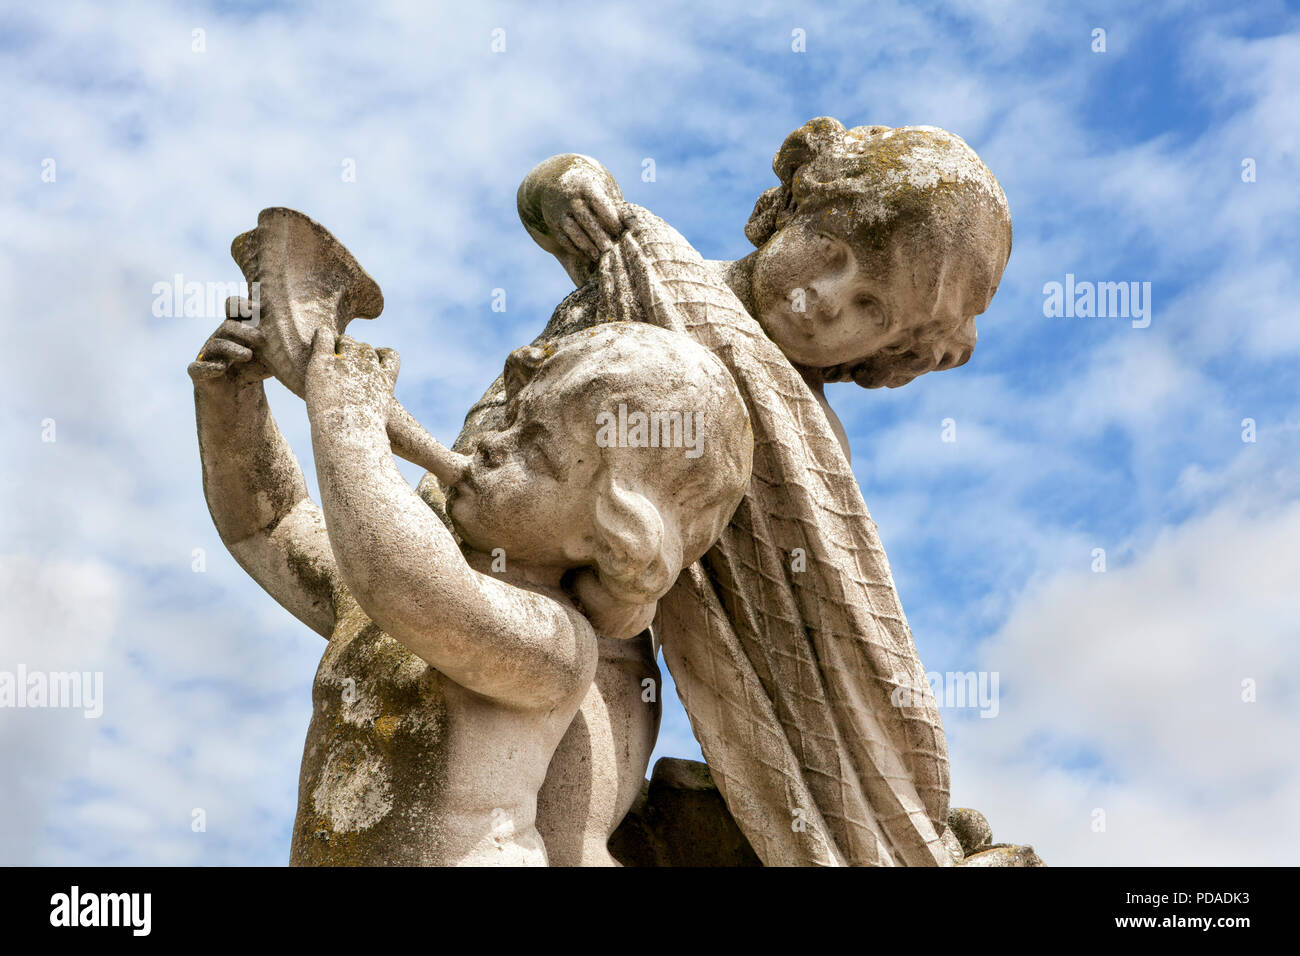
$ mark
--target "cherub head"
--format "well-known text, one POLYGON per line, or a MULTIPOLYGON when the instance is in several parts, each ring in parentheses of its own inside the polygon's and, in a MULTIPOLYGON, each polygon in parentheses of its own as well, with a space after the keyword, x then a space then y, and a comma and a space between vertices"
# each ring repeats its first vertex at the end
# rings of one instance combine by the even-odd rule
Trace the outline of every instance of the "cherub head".
POLYGON ((852 380, 865 387, 897 387, 928 371, 958 366, 968 361, 976 341, 974 317, 985 310, 997 287, 1011 249, 1011 223, 1004 192, 988 168, 960 137, 933 127, 844 127, 831 117, 812 120, 788 137, 772 163, 781 184, 760 196, 745 232, 759 250, 753 257, 752 290, 756 318, 792 363, 818 370, 823 381, 852 380))
POLYGON ((507 359, 505 425, 482 435, 463 475, 448 494, 448 513, 465 543, 483 553, 502 548, 509 562, 572 570, 566 579, 599 632, 612 637, 630 637, 648 625, 658 599, 670 589, 681 570, 706 552, 722 532, 748 487, 754 446, 748 413, 733 378, 717 357, 690 338, 641 323, 616 322, 568 335, 541 347, 519 348, 507 359))

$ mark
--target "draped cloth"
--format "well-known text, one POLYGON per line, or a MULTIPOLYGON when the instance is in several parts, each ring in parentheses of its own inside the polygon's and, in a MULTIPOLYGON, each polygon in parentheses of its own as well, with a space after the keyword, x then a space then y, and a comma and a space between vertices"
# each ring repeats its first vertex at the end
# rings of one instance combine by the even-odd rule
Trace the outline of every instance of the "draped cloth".
MULTIPOLYGON (((948 812, 949 774, 945 736, 878 535, 853 473, 823 411, 807 384, 722 280, 674 229, 641 207, 624 204, 627 233, 602 257, 594 279, 570 298, 588 305, 558 311, 537 343, 604 321, 644 321, 690 336, 716 354, 733 374, 750 412, 754 436, 752 485, 721 537, 704 558, 687 568, 660 603, 655 626, 668 665, 710 770, 733 817, 765 865, 948 865, 954 862, 940 840, 948 812)), ((462 439, 490 418, 503 399, 500 381, 470 414, 462 439)))

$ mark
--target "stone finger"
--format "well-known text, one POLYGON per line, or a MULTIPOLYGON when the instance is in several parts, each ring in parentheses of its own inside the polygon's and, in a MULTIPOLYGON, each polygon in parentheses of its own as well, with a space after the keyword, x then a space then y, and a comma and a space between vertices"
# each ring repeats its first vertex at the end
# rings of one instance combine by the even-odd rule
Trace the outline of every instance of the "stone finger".
POLYGON ((566 235, 579 253, 593 260, 599 259, 600 254, 598 248, 592 243, 576 220, 570 214, 562 222, 562 227, 566 235))
POLYGON ((253 356, 252 350, 238 342, 225 338, 219 338, 213 337, 204 347, 202 359, 206 361, 223 361, 229 364, 235 364, 249 361, 253 356))
POLYGON ((582 227, 594 246, 601 252, 612 246, 613 242, 596 216, 585 203, 580 202, 575 205, 573 212, 574 217, 582 227))

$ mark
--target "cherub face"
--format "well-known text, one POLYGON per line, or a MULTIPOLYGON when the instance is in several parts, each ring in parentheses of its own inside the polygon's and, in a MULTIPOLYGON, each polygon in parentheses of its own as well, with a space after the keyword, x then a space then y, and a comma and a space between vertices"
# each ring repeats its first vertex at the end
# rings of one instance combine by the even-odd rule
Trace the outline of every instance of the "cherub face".
POLYGON ((448 512, 467 545, 487 555, 501 548, 507 559, 548 567, 574 567, 590 561, 595 536, 591 488, 601 464, 594 426, 562 392, 547 390, 541 374, 512 397, 507 407, 509 424, 502 430, 483 434, 463 475, 448 495, 448 512))
POLYGON ((904 245, 896 241, 880 260, 888 265, 869 269, 861 263, 848 242, 819 229, 809 220, 796 220, 780 230, 757 254, 753 275, 753 295, 757 318, 769 336, 794 363, 818 369, 869 358, 896 355, 900 374, 908 380, 923 371, 948 368, 965 363, 974 347, 973 332, 960 313, 963 281, 945 281, 936 300, 927 276, 917 275, 918 270, 940 268, 944 265, 906 261, 904 245), (920 327, 934 330, 932 334, 917 336, 920 327), (916 354, 919 341, 924 343, 921 354, 916 354))

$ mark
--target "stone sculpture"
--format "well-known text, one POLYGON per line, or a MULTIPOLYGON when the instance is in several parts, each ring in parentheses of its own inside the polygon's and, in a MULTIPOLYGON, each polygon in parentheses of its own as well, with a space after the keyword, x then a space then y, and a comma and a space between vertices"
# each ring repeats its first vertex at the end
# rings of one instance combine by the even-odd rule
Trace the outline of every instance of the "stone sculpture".
POLYGON ((609 838, 640 795, 658 723, 656 645, 661 643, 726 812, 733 858, 778 865, 954 865, 966 855, 949 824, 947 745, 878 537, 850 468, 847 438, 822 391, 827 380, 896 388, 925 372, 963 364, 975 345, 974 317, 988 306, 1010 251, 1010 219, 1000 186, 965 142, 936 128, 845 127, 825 117, 794 131, 773 161, 780 184, 761 196, 745 231, 758 251, 736 262, 706 262, 672 227, 624 199, 610 174, 589 157, 557 156, 534 169, 518 191, 522 222, 578 284, 531 346, 515 351, 449 453, 392 399, 397 359, 343 336, 349 310, 370 318, 374 303, 353 263, 285 210, 258 221, 262 235, 310 234, 311 243, 236 241, 246 276, 270 262, 248 248, 312 249, 316 294, 331 292, 292 349, 267 347, 284 320, 271 315, 271 333, 228 321, 192 366, 208 503, 223 538, 242 565, 282 604, 330 640, 316 682, 292 857, 295 862, 539 862, 610 865, 609 838), (699 458, 677 452, 671 469, 645 448, 621 448, 630 479, 573 477, 609 451, 593 424, 626 437, 626 408, 701 413, 674 398, 712 395, 699 458), (324 515, 307 499, 299 470, 266 410, 261 381, 272 373, 307 399, 324 515), (390 449, 429 469, 416 498, 393 465, 390 449))
POLYGON ((549 349, 521 349, 510 355, 509 423, 472 457, 458 461, 451 515, 467 546, 465 553, 397 471, 387 438, 398 359, 324 327, 316 330, 303 378, 322 502, 319 510, 298 493, 302 482, 260 399, 261 383, 253 354, 267 339, 266 328, 223 328, 204 350, 204 364, 226 354, 231 366, 198 382, 200 438, 205 462, 244 465, 234 483, 230 469, 205 468, 205 485, 217 525, 237 558, 251 548, 279 549, 279 564, 247 562, 273 595, 300 589, 295 602, 330 640, 318 674, 300 787, 309 798, 296 821, 292 858, 295 863, 545 864, 546 852, 534 825, 535 801, 551 757, 593 678, 597 657, 596 632, 619 637, 622 607, 653 606, 684 568, 711 546, 748 485, 752 443, 746 410, 730 376, 715 357, 688 339, 645 325, 613 324, 559 341, 549 349), (701 441, 695 447, 600 447, 593 423, 604 410, 688 408, 701 441), (388 708, 393 683, 419 698, 419 707, 388 708), (315 544, 309 582, 298 558, 315 544), (235 516, 247 519, 236 533, 228 524, 235 516), (599 611, 571 599, 586 594, 599 611), (493 553, 508 557, 494 570, 493 553))

